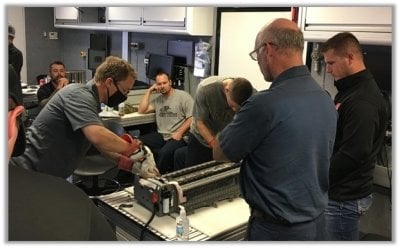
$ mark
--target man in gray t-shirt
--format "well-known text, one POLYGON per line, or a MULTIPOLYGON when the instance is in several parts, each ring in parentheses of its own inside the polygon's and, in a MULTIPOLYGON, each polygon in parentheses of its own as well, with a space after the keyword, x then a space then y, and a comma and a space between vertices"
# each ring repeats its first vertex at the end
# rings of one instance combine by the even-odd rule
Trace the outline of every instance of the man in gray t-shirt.
POLYGON ((212 148, 215 141, 215 136, 228 124, 232 121, 234 114, 238 111, 245 100, 253 94, 254 90, 250 82, 244 78, 224 78, 213 76, 202 81, 197 88, 193 110, 193 120, 190 129, 189 139, 187 148, 180 148, 175 154, 174 162, 175 170, 195 165, 212 160, 212 148))
MULTIPOLYGON (((116 57, 110 56, 97 68, 93 83, 85 85, 81 84, 71 84, 58 91, 43 108, 30 127, 27 132, 27 139, 25 152, 21 156, 13 158, 10 163, 14 165, 56 176, 66 178, 70 176, 77 167, 79 162, 86 153, 91 144, 104 154, 118 162, 118 168, 132 172, 137 167, 133 167, 135 161, 130 157, 133 153, 139 150, 140 142, 133 139, 126 141, 112 132, 104 126, 98 114, 101 110, 99 105, 103 103, 114 107, 126 100, 126 96, 133 85, 136 78, 136 73, 133 67, 126 61, 116 57)), ((150 175, 146 172, 136 170, 136 173, 144 177, 150 175)), ((153 171, 155 167, 147 169, 153 171)))
POLYGON ((155 112, 156 116, 157 132, 150 133, 140 136, 140 140, 152 150, 156 156, 156 164, 161 174, 172 171, 175 150, 186 145, 186 143, 183 138, 189 129, 192 119, 193 99, 187 92, 172 88, 172 82, 168 74, 164 72, 159 72, 156 76, 156 83, 151 86, 146 92, 139 105, 138 113, 146 113, 155 112), (161 94, 150 100, 150 95, 157 92, 161 94))

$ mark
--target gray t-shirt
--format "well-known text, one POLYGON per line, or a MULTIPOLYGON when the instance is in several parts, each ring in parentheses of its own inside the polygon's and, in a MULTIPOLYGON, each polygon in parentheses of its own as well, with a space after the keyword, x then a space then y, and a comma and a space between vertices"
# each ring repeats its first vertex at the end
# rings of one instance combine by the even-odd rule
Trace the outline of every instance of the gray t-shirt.
POLYGON ((90 146, 89 142, 84 135, 81 129, 88 125, 103 125, 101 119, 98 114, 100 111, 100 106, 98 98, 97 88, 92 85, 74 84, 70 84, 56 93, 40 112, 27 132, 27 141, 25 153, 22 155, 13 159, 11 163, 16 165, 48 174, 65 178, 71 175, 76 168, 78 162, 86 153, 90 146))
POLYGON ((181 90, 175 89, 175 91, 172 95, 168 96, 160 95, 153 99, 150 103, 154 106, 156 117, 156 121, 158 133, 162 134, 165 140, 168 140, 171 136, 172 133, 176 132, 186 119, 192 117, 193 102, 193 98, 186 92, 181 90))
POLYGON ((195 124, 195 120, 202 120, 209 129, 214 136, 223 129, 227 124, 231 122, 235 113, 229 106, 227 102, 223 84, 221 81, 216 81, 216 82, 203 85, 200 84, 196 92, 195 101, 193 109, 193 120, 190 128, 190 132, 196 137, 199 142, 208 147, 207 143, 200 134, 195 124))

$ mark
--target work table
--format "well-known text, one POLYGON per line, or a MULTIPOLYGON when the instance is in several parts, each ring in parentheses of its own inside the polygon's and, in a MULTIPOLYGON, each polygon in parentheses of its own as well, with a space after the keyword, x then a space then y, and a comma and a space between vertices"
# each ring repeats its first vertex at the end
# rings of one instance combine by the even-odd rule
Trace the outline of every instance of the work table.
POLYGON ((112 118, 118 121, 125 127, 139 125, 143 124, 154 123, 155 121, 155 113, 143 114, 141 114, 137 112, 135 112, 121 116, 118 115, 118 111, 113 110, 113 111, 102 112, 98 115, 104 119, 112 118))
MULTIPOLYGON (((242 198, 237 198, 230 200, 223 200, 215 203, 215 206, 205 207, 196 209, 194 213, 188 216, 190 227, 189 241, 226 240, 239 240, 243 239, 249 215, 249 207, 242 198)), ((151 212, 136 202, 134 198, 134 191, 132 186, 121 191, 107 195, 99 196, 97 199, 98 206, 105 216, 117 227, 122 229, 131 236, 132 240, 138 240, 141 232, 145 224, 151 217, 151 212)), ((177 213, 160 217, 156 215, 148 226, 144 236, 144 240, 155 240, 176 241, 175 232, 176 220, 177 213)))

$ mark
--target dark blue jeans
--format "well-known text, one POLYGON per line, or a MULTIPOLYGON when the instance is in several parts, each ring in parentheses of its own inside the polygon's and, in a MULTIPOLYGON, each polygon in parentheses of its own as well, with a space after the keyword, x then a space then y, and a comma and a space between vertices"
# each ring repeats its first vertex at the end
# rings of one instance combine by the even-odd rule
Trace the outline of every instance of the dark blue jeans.
POLYGON ((157 132, 141 135, 139 139, 147 146, 151 149, 154 154, 155 159, 157 167, 161 174, 164 174, 173 171, 174 163, 174 153, 178 148, 186 146, 186 142, 182 139, 178 141, 179 140, 170 139, 165 141, 162 135, 157 132))
POLYGON ((325 219, 324 214, 322 214, 312 221, 308 222, 289 225, 284 225, 267 222, 261 218, 252 216, 249 218, 245 240, 252 241, 321 241, 326 239, 325 230, 325 219))
POLYGON ((193 134, 189 133, 189 138, 188 145, 185 162, 185 167, 188 167, 196 165, 213 160, 212 149, 201 144, 193 134))
POLYGON ((330 200, 327 207, 325 211, 326 225, 327 239, 333 241, 343 240, 348 241, 359 241, 359 222, 360 216, 364 214, 369 208, 372 204, 373 199, 372 194, 362 199, 341 202, 330 200))
POLYGON ((181 147, 175 151, 174 156, 174 167, 173 171, 176 171, 185 168, 185 162, 187 150, 187 146, 183 147, 181 147))
POLYGON ((174 170, 177 170, 189 167, 213 160, 212 149, 201 144, 193 134, 189 133, 188 138, 188 143, 186 147, 178 149, 175 154, 174 163, 174 170))

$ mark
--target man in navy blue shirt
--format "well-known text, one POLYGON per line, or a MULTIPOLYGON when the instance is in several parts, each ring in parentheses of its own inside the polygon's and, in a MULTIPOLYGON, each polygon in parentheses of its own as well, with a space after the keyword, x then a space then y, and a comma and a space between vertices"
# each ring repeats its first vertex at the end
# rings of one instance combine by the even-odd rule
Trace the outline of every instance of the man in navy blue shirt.
POLYGON ((227 161, 242 162, 240 180, 242 195, 251 208, 251 212, 245 240, 325 240, 324 228, 325 224, 323 213, 328 201, 329 160, 332 153, 335 136, 337 114, 332 100, 320 87, 311 76, 309 70, 303 63, 302 57, 304 42, 302 33, 294 22, 286 19, 278 19, 261 29, 255 40, 255 48, 250 54, 251 58, 257 61, 265 80, 272 82, 270 88, 256 93, 245 102, 234 119, 219 135, 213 150, 213 159, 227 161))

